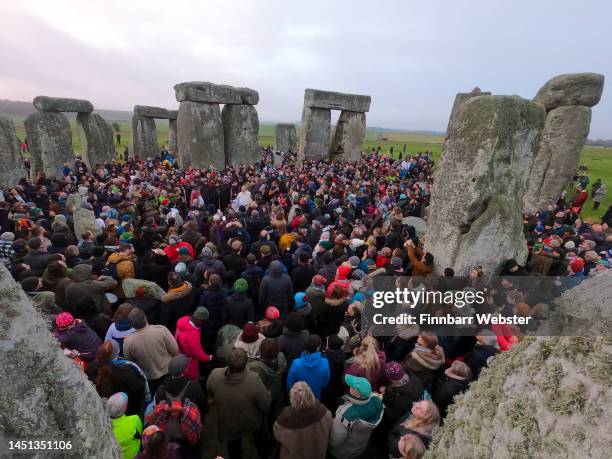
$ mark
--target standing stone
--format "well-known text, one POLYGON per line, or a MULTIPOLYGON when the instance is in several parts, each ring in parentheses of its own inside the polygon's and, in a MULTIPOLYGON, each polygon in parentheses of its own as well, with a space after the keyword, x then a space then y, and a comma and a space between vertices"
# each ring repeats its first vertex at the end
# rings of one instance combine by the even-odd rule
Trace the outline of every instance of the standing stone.
POLYGON ((158 156, 159 152, 159 147, 157 141, 157 132, 154 118, 145 117, 134 115, 132 118, 132 145, 131 152, 132 156, 138 156, 142 159, 149 157, 153 158, 158 156))
POLYGON ((540 147, 529 176, 527 193, 525 197, 525 210, 528 214, 547 207, 557 202, 561 194, 577 170, 579 165, 580 155, 589 133, 591 117, 591 108, 586 106, 561 106, 550 111, 547 117, 540 147))
POLYGON ((362 112, 355 112, 343 110, 341 113, 336 126, 335 132, 330 151, 333 159, 343 161, 358 161, 360 157, 366 132, 366 115, 362 112))
POLYGON ((212 164, 218 169, 223 169, 225 165, 224 136, 220 109, 218 104, 203 103, 184 101, 179 104, 177 123, 177 142, 180 165, 185 168, 192 166, 199 169, 208 167, 212 164))
POLYGON ((38 96, 33 99, 33 104, 36 109, 42 112, 68 112, 91 113, 94 108, 91 102, 80 99, 62 98, 42 96, 38 96))
POLYGON ((10 383, 10 390, 4 390, 0 398, 0 458, 20 457, 14 451, 8 451, 8 439, 38 439, 70 441, 71 450, 57 450, 50 454, 39 451, 27 453, 22 457, 66 457, 119 459, 123 456, 114 436, 111 421, 106 413, 104 404, 83 372, 74 361, 64 356, 56 338, 51 335, 40 313, 35 309, 22 289, 13 279, 4 265, 0 263, 0 378, 10 383))
POLYGON ((80 241, 83 237, 80 237, 88 231, 91 231, 97 237, 101 232, 101 228, 97 225, 95 215, 93 211, 88 209, 82 208, 74 210, 73 214, 74 228, 75 234, 80 241))
POLYGON ((287 151, 297 152, 298 142, 297 133, 295 124, 281 123, 275 125, 275 147, 276 151, 289 152, 287 151))
POLYGON ((12 119, 0 115, 0 162, 2 165, 0 168, 0 188, 6 190, 16 185, 21 178, 27 176, 20 153, 20 145, 17 137, 12 119))
POLYGON ((65 205, 68 210, 69 207, 73 208, 72 209, 73 214, 76 210, 81 208, 84 202, 84 197, 79 194, 70 194, 67 198, 65 202, 65 205))
POLYGON ((577 73, 575 74, 565 74, 557 76, 548 81, 538 92, 534 100, 544 106, 547 112, 555 108, 562 106, 577 106, 579 105, 591 107, 597 104, 600 100, 602 95, 604 82, 604 76, 596 73, 577 73))
POLYGON ((76 123, 82 149, 82 157, 92 171, 98 163, 102 165, 114 159, 115 154, 113 130, 110 124, 97 114, 91 114, 79 113, 76 118, 76 123))
POLYGON ((314 108, 305 106, 303 110, 301 128, 300 142, 298 156, 298 160, 310 160, 327 159, 329 156, 331 129, 331 110, 323 108, 314 108))
POLYGON ((449 266, 459 275, 466 275, 470 266, 481 265, 486 273, 494 273, 501 263, 514 257, 520 264, 526 260, 527 248, 523 233, 522 214, 527 177, 537 150, 546 115, 543 106, 516 96, 479 96, 461 104, 451 122, 443 147, 439 168, 434 183, 429 214, 427 238, 425 248, 435 256, 435 267, 438 272, 449 266))
POLYGON ((455 98, 451 112, 449 120, 449 126, 460 105, 470 99, 474 97, 485 95, 491 95, 491 92, 482 92, 479 87, 475 87, 471 92, 467 93, 458 93, 455 98))
POLYGON ((177 120, 175 119, 169 119, 169 125, 168 146, 168 150, 173 153, 177 153, 177 120))
POLYGON ((260 156, 261 150, 258 143, 259 125, 257 110, 251 105, 225 105, 221 114, 223 126, 225 155, 225 161, 228 166, 250 165, 258 161, 260 156))
POLYGON ((72 151, 72 135, 69 122, 64 114, 51 112, 35 112, 27 116, 24 123, 30 151, 32 155, 30 173, 31 177, 35 178, 37 171, 43 171, 49 177, 63 178, 62 169, 66 163, 71 163, 75 160, 72 151))

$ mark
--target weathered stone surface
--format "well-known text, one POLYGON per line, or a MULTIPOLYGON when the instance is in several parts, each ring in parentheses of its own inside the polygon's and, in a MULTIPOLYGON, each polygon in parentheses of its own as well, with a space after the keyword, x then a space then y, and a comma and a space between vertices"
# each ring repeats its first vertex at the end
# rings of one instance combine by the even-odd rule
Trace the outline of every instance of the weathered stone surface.
POLYGON ((131 142, 132 146, 131 151, 132 156, 139 156, 139 158, 143 159, 156 157, 159 153, 159 146, 157 142, 157 132, 155 122, 153 118, 134 115, 132 118, 132 138, 131 142))
POLYGON ((402 225, 409 225, 414 227, 417 235, 420 236, 427 233, 427 223, 424 219, 417 217, 411 216, 402 218, 402 225))
POLYGON ((331 109, 304 107, 303 109, 298 157, 299 160, 312 159, 329 158, 329 153, 331 129, 331 109))
POLYGON ((250 88, 236 87, 228 85, 221 85, 209 82, 187 82, 181 83, 174 86, 176 98, 178 102, 188 101, 205 103, 226 104, 239 104, 256 105, 259 100, 258 92, 250 88))
POLYGON ((176 119, 177 111, 168 110, 164 108, 151 106, 135 105, 134 108, 133 113, 135 116, 146 117, 161 119, 176 119))
POLYGON ((516 96, 480 96, 471 99, 461 105, 452 121, 444 143, 438 171, 434 183, 428 221, 428 231, 425 248, 435 256, 435 269, 440 272, 447 267, 453 268, 458 275, 466 275, 470 266, 481 265, 486 273, 494 273, 500 264, 512 258, 524 263, 527 253, 526 243, 523 235, 522 214, 527 177, 539 143, 546 115, 542 106, 516 96))
POLYGON ((474 97, 485 95, 491 95, 491 92, 484 92, 479 89, 481 88, 475 87, 471 92, 467 93, 458 93, 455 98, 449 119, 449 127, 451 121, 456 113, 460 105, 470 99, 474 97))
POLYGON ((26 454, 27 457, 46 457, 119 458, 123 457, 113 434, 110 418, 106 414, 104 404, 85 375, 73 361, 63 355, 58 342, 48 331, 45 321, 32 305, 21 288, 12 278, 4 265, 0 263, 0 377, 9 384, 0 396, 0 457, 18 457, 14 451, 8 452, 8 439, 37 439, 71 441, 70 452, 56 450, 55 455, 43 454, 37 451, 26 454))
POLYGON ((295 124, 281 123, 275 125, 275 150, 285 152, 290 151, 295 152, 297 151, 299 139, 298 138, 295 124))
POLYGON ((20 153, 20 145, 17 137, 12 119, 0 115, 0 188, 5 190, 17 184, 19 180, 27 175, 20 153))
POLYGON ((535 159, 529 176, 527 193, 525 197, 525 211, 530 213, 541 209, 545 209, 551 204, 555 204, 572 177, 577 172, 581 152, 589 133, 591 116, 591 108, 586 106, 561 106, 550 111, 547 117, 538 153, 535 159))
POLYGON ((366 95, 347 94, 338 92, 326 91, 314 89, 306 89, 304 99, 304 107, 320 108, 327 109, 344 110, 358 112, 368 112, 370 107, 371 97, 366 95))
POLYGON ((175 119, 170 119, 169 122, 168 148, 169 152, 176 153, 177 151, 177 120, 175 119))
POLYGON ((104 164, 114 159, 115 154, 113 128, 99 114, 92 114, 78 113, 76 120, 77 128, 82 149, 82 158, 88 165, 91 171, 98 164, 104 164))
POLYGON ((259 123, 257 111, 255 107, 250 105, 225 105, 222 111, 222 117, 224 137, 225 161, 228 166, 249 165, 257 162, 260 158, 261 150, 258 143, 259 123))
POLYGON ((185 168, 192 166, 196 168, 208 168, 211 164, 222 170, 225 166, 224 139, 223 127, 219 105, 186 101, 179 104, 177 123, 177 141, 180 165, 185 168))
POLYGON ((591 107, 597 104, 600 100, 602 95, 604 83, 604 76, 596 73, 576 73, 574 74, 565 74, 557 76, 548 81, 538 92, 534 99, 537 102, 543 105, 547 111, 562 106, 566 106, 581 105, 591 107))
POLYGON ((79 194, 70 194, 67 198, 65 204, 66 208, 72 207, 73 214, 75 210, 81 208, 84 202, 84 201, 83 197, 79 194))
POLYGON ((83 208, 77 208, 73 213, 74 228, 75 234, 80 241, 83 237, 80 237, 88 231, 90 231, 96 236, 101 234, 101 229, 96 223, 95 213, 91 210, 83 208))
POLYGON ((94 109, 92 103, 86 100, 78 99, 41 96, 38 96, 33 99, 33 104, 36 109, 42 112, 72 112, 91 113, 94 109))
MULTIPOLYGON (((541 458, 556 457, 579 458, 609 458, 612 432, 609 427, 612 416, 612 384, 612 344, 609 327, 602 334, 588 329, 583 336, 528 337, 508 351, 500 353, 465 394, 456 397, 442 426, 435 435, 426 457, 453 459, 484 457, 509 458, 520 457, 541 458)), ((597 312, 603 300, 612 297, 612 272, 607 272, 589 279, 564 294, 557 302, 563 304, 568 296, 575 296, 576 309, 584 311, 584 317, 601 317, 597 312)), ((565 320, 574 321, 574 317, 570 315, 565 320)))
POLYGON ((148 294, 147 296, 157 299, 161 301, 162 297, 166 293, 158 284, 154 282, 141 279, 135 279, 127 278, 122 281, 121 285, 126 298, 136 298, 136 290, 142 287, 146 290, 148 294))
POLYGON ((62 169, 66 163, 73 163, 74 159, 72 152, 72 135, 69 122, 65 115, 61 113, 45 112, 35 112, 27 116, 24 123, 30 151, 32 156, 30 171, 33 178, 38 171, 43 171, 49 177, 63 178, 62 169))
POLYGON ((345 161, 356 161, 360 158, 366 131, 366 117, 365 113, 359 112, 354 112, 343 110, 336 125, 335 131, 330 150, 331 159, 345 161))

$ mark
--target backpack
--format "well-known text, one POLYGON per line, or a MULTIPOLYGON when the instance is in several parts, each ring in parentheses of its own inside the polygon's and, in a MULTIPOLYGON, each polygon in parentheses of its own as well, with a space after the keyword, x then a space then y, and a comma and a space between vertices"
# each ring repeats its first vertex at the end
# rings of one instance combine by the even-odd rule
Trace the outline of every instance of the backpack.
POLYGON ((172 396, 166 391, 166 399, 157 404, 153 410, 146 418, 146 422, 149 426, 154 424, 166 432, 170 441, 185 443, 192 445, 196 444, 199 440, 202 428, 200 412, 197 406, 187 398, 183 396, 189 384, 188 382, 183 389, 175 396, 172 396))

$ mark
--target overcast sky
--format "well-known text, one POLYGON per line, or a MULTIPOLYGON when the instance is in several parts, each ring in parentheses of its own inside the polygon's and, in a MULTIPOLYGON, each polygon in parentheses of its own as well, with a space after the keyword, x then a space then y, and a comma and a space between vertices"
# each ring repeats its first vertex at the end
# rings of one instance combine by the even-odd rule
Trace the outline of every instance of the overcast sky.
MULTIPOLYGON (((594 71, 612 78, 612 39, 610 33, 612 6, 604 0, 490 0, 474 1, 412 0, 376 2, 326 0, 322 1, 235 1, 143 1, 109 0, 94 2, 60 0, 1 2, 0 6, 0 99, 31 100, 36 94, 90 99, 96 108, 130 110, 137 104, 177 108, 173 87, 178 82, 200 80, 255 88, 260 94, 258 110, 261 121, 299 121, 305 87, 372 95, 368 124, 387 128, 445 130, 455 93, 469 91, 477 85, 496 94, 517 94, 530 99, 545 81, 560 73, 594 71)), ((612 81, 608 81, 602 100, 594 109, 590 138, 612 138, 612 81)))

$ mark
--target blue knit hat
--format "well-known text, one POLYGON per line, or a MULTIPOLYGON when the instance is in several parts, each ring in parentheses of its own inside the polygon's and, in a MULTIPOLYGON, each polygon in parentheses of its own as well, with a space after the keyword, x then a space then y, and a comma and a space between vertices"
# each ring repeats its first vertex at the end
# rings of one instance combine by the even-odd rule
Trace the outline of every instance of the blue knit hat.
POLYGON ((303 292, 299 292, 294 295, 295 305, 295 309, 300 309, 306 306, 307 305, 307 301, 306 294, 303 292))

